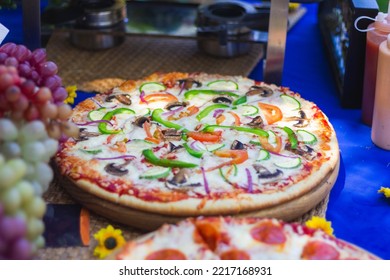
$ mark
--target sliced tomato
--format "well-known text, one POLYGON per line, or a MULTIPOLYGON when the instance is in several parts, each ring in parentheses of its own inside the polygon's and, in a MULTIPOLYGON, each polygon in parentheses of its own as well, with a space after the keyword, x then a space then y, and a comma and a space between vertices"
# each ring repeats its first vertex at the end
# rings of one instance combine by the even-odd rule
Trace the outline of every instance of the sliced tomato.
POLYGON ((235 121, 235 126, 240 126, 241 123, 240 118, 237 114, 231 111, 229 113, 234 117, 235 121))
POLYGON ((281 137, 276 135, 275 138, 276 142, 276 146, 271 145, 269 142, 267 137, 260 137, 259 135, 259 140, 261 145, 265 150, 276 153, 279 153, 282 147, 282 142, 281 137))
POLYGON ((282 119, 283 117, 283 115, 281 110, 279 107, 269 104, 259 102, 258 105, 259 107, 262 111, 266 119, 268 124, 272 124, 282 119))
POLYGON ((217 166, 208 169, 205 171, 210 171, 218 169, 228 165, 239 164, 245 162, 248 158, 248 154, 246 150, 217 150, 213 153, 217 156, 227 158, 232 158, 232 160, 223 163, 217 166))
POLYGON ((143 98, 146 103, 161 101, 164 102, 173 102, 178 101, 177 97, 169 93, 153 93, 155 94, 151 94, 147 95, 143 98))
POLYGON ((187 136, 199 141, 204 142, 210 142, 214 143, 222 141, 221 140, 221 132, 216 133, 214 132, 201 132, 189 131, 188 133, 187 131, 187 136))

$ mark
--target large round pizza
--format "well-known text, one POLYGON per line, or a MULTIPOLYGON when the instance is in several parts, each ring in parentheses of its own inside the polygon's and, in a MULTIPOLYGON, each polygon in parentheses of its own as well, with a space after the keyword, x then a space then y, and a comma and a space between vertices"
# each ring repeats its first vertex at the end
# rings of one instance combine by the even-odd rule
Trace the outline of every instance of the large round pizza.
POLYGON ((107 202, 148 213, 175 216, 226 215, 251 212, 277 206, 304 196, 320 186, 324 179, 337 169, 339 150, 335 133, 328 119, 318 107, 287 88, 263 83, 239 76, 226 76, 201 73, 158 73, 141 80, 130 80, 104 94, 98 94, 81 102, 75 107, 71 120, 80 127, 80 136, 76 139, 71 138, 64 142, 56 160, 62 174, 80 190, 107 202))

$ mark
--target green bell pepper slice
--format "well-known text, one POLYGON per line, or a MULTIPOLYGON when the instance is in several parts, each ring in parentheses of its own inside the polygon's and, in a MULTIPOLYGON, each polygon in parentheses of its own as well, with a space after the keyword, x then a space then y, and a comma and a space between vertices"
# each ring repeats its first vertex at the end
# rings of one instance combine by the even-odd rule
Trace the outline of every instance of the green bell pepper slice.
POLYGON ((173 128, 177 130, 180 130, 184 132, 187 132, 188 130, 180 125, 169 121, 162 118, 162 114, 164 111, 163 109, 159 108, 160 109, 156 109, 153 111, 151 116, 153 120, 169 128, 173 128))
MULTIPOLYGON (((136 113, 132 110, 127 108, 118 108, 116 109, 106 113, 103 117, 102 120, 109 121, 113 118, 114 115, 121 114, 134 114, 136 113)), ((107 127, 108 123, 106 122, 100 122, 98 126, 99 131, 104 134, 117 134, 121 132, 122 131, 121 129, 117 130, 111 130, 107 127)))
POLYGON ((211 105, 202 110, 196 117, 196 118, 199 122, 201 120, 210 114, 210 112, 211 112, 217 109, 222 109, 231 108, 228 105, 224 104, 213 104, 215 105, 211 105))
POLYGON ((263 137, 268 137, 269 135, 267 131, 257 128, 252 128, 236 126, 230 126, 212 125, 208 125, 201 131, 208 132, 212 132, 216 129, 230 129, 242 132, 245 132, 257 135, 263 137))
POLYGON ((284 126, 286 127, 281 128, 288 134, 289 143, 290 141, 291 147, 292 149, 296 149, 298 144, 298 141, 296 135, 293 130, 288 127, 284 126))
POLYGON ((189 168, 193 168, 198 167, 198 165, 193 163, 186 162, 177 160, 163 159, 157 157, 151 149, 146 149, 142 151, 143 155, 148 162, 158 166, 170 167, 189 168))
POLYGON ((203 156, 204 152, 205 151, 197 151, 191 148, 188 144, 189 143, 184 143, 183 146, 189 154, 195 157, 200 158, 203 156))
POLYGON ((235 93, 227 91, 220 91, 203 89, 199 89, 197 90, 191 90, 187 91, 184 95, 185 99, 189 100, 200 94, 213 95, 226 95, 237 98, 239 95, 235 93))
POLYGON ((239 105, 247 102, 247 97, 245 96, 241 96, 241 97, 233 101, 232 105, 239 105))

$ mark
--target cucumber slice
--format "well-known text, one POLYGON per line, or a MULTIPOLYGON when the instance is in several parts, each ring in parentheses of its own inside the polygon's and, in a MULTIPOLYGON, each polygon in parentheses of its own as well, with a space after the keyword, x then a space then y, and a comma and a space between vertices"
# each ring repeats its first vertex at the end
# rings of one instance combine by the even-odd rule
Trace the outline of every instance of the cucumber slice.
POLYGON ((254 145, 261 146, 261 143, 258 141, 250 140, 249 143, 254 145))
POLYGON ((141 175, 140 176, 139 178, 144 179, 153 179, 164 178, 168 176, 171 172, 171 167, 165 167, 157 166, 149 169, 141 175))
POLYGON ((270 154, 267 150, 261 149, 258 157, 256 161, 261 161, 268 160, 270 158, 270 154))
POLYGON ((81 152, 82 150, 82 152, 90 154, 95 155, 102 152, 102 149, 89 150, 87 149, 80 149, 81 152))
POLYGON ((280 97, 282 98, 286 106, 292 110, 299 110, 301 107, 301 103, 295 98, 291 96, 286 94, 282 94, 280 97))
POLYGON ((298 140, 303 142, 303 143, 311 145, 316 143, 318 141, 315 135, 305 130, 297 130, 297 132, 298 140))
POLYGON ((256 115, 259 111, 260 110, 256 107, 252 105, 243 105, 237 108, 237 112, 243 116, 249 116, 256 115))
POLYGON ((210 152, 218 150, 224 147, 226 145, 224 144, 209 144, 211 145, 206 145, 207 152, 208 151, 210 152))
POLYGON ((206 85, 209 87, 216 90, 238 90, 238 84, 235 82, 231 80, 217 80, 215 81, 210 82, 206 85))
POLYGON ((301 160, 302 159, 297 157, 295 158, 286 157, 278 156, 277 160, 278 161, 274 163, 275 166, 286 169, 292 169, 297 168, 302 164, 301 160))
POLYGON ((273 131, 269 130, 268 133, 269 134, 268 141, 271 145, 275 145, 276 143, 276 135, 273 131))
POLYGON ((146 94, 154 92, 157 92, 162 91, 166 89, 166 87, 164 84, 155 82, 146 82, 148 83, 144 83, 140 86, 139 91, 142 92, 142 91, 146 94))
POLYGON ((89 112, 87 117, 92 121, 101 120, 109 109, 104 107, 101 107, 101 108, 89 112))

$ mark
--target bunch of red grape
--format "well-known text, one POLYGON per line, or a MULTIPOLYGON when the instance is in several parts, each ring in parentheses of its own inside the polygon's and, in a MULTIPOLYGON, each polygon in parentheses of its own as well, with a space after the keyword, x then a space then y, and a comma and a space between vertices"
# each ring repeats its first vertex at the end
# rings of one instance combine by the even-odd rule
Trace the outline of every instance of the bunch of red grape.
POLYGON ((58 140, 62 137, 78 137, 78 127, 67 121, 71 113, 71 107, 63 102, 68 95, 57 73, 58 69, 55 63, 46 60, 46 52, 42 49, 38 49, 32 52, 22 45, 8 43, 0 47, 0 259, 26 259, 31 258, 37 249, 44 246, 44 239, 42 235, 44 231, 44 224, 42 220, 46 207, 42 195, 47 189, 53 177, 53 172, 48 163, 58 148, 58 140))

